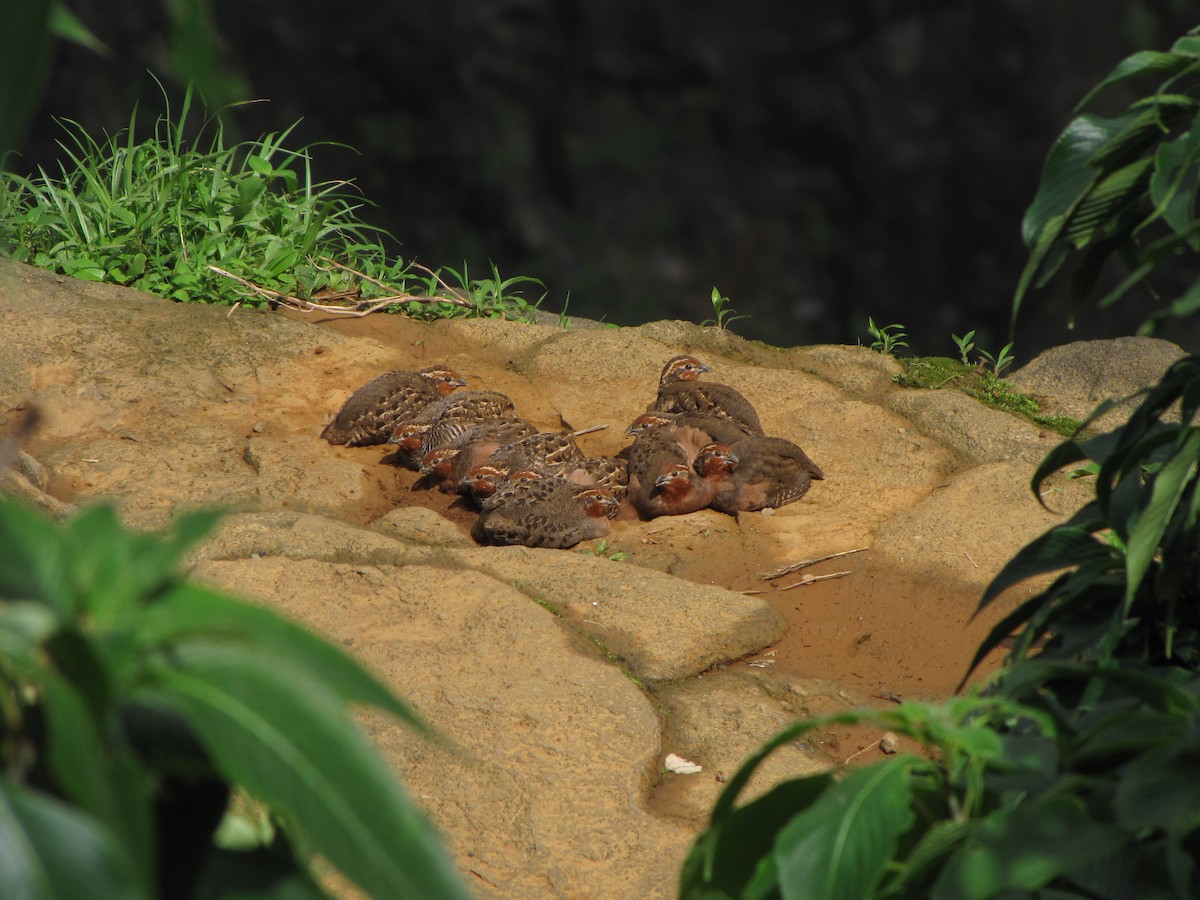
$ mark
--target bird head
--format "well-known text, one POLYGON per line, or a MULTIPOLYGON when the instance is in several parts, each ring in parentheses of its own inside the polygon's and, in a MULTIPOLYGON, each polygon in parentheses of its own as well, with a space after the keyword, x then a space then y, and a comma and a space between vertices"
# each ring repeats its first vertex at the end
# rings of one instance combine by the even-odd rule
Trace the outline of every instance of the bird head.
POLYGON ((465 379, 455 371, 447 366, 439 364, 419 370, 418 374, 433 382, 439 394, 444 397, 459 387, 464 387, 468 384, 465 379))
POLYGON ((609 490, 598 488, 592 488, 581 492, 577 495, 577 499, 582 503, 585 513, 591 518, 612 518, 617 514, 620 503, 609 490))
POLYGON ((695 471, 702 476, 710 477, 728 474, 732 473, 737 466, 739 461, 728 444, 715 442, 707 445, 699 451, 693 463, 695 471))
POLYGON ((692 355, 680 355, 668 360, 663 369, 660 378, 660 385, 676 381, 696 381, 700 375, 711 371, 710 367, 692 355))
POLYGON ((635 437, 654 428, 663 427, 674 424, 675 420, 673 414, 658 412, 648 412, 638 416, 626 429, 625 433, 630 436, 635 437))

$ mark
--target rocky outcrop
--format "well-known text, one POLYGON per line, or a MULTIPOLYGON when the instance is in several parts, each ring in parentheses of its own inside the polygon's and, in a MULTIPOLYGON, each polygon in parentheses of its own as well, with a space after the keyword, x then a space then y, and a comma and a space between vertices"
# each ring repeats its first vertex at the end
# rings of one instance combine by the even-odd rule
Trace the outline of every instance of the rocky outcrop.
MULTIPOLYGON (((848 654, 871 638, 856 621, 795 624, 803 599, 761 574, 789 563, 865 547, 839 589, 844 598, 884 577, 959 588, 951 608, 905 599, 876 611, 893 631, 967 619, 980 590, 1014 551, 1082 503, 1090 486, 1056 477, 1042 507, 1027 489, 1033 464, 1058 438, 958 394, 901 390, 891 382, 895 361, 857 347, 774 348, 742 341, 727 332, 665 321, 631 329, 563 328, 477 320, 317 324, 272 313, 182 305, 0 262, 0 414, 11 427, 32 404, 42 415, 11 484, 49 509, 110 499, 136 527, 161 527, 180 509, 218 504, 231 512, 194 558, 194 577, 276 607, 346 647, 409 700, 450 742, 434 745, 377 716, 363 721, 447 838, 466 877, 481 896, 672 897, 679 865, 725 773, 793 717, 873 701, 858 685, 835 682, 799 662, 771 669, 773 645, 802 626, 844 635, 848 654), (317 436, 349 392, 384 370, 447 362, 475 385, 505 391, 539 427, 609 425, 580 439, 590 453, 614 453, 627 442, 621 430, 651 401, 663 360, 681 351, 695 352, 758 406, 765 429, 800 444, 827 474, 801 502, 770 512, 727 516, 710 510, 646 522, 618 520, 606 542, 586 542, 582 552, 477 547, 466 534, 473 514, 440 493, 413 491, 415 475, 382 463, 382 449, 331 447, 317 436), (704 765, 700 776, 668 776, 659 767, 668 750, 704 765), (762 666, 728 665, 751 657, 762 666)), ((778 755, 750 788, 828 765, 832 757, 816 740, 778 755)), ((1048 384, 1064 410, 1092 402, 1093 383, 1072 382, 1070 362, 1048 384)), ((958 638, 942 662, 959 674, 973 643, 958 638)), ((899 692, 876 672, 884 696, 899 692)))

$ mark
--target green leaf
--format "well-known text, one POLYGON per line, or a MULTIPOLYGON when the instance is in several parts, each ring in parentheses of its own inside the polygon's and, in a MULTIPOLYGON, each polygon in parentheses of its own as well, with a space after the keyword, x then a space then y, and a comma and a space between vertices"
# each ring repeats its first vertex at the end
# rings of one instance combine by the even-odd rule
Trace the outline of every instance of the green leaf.
POLYGON ((1200 430, 1189 429, 1183 433, 1182 443, 1171 459, 1152 477, 1147 505, 1131 520, 1127 551, 1125 603, 1128 608, 1152 561, 1168 524, 1189 484, 1195 480, 1197 464, 1200 460, 1200 430))
MULTIPOLYGON (((735 810, 719 824, 715 824, 697 839, 684 863, 679 882, 679 894, 690 897, 707 896, 745 897, 758 869, 764 869, 764 861, 769 863, 776 836, 793 815, 809 807, 834 782, 828 772, 784 782, 760 797, 735 810)), ((776 874, 773 863, 769 867, 772 877, 776 874)))
POLYGON ((1094 820, 1080 799, 1067 795, 1044 795, 989 815, 970 824, 965 842, 942 870, 931 895, 934 900, 987 900, 1011 891, 1039 889, 1054 879, 1101 859, 1124 844, 1128 838, 1121 830, 1094 820))
POLYGON ((1195 59, 1183 52, 1139 51, 1121 61, 1106 78, 1090 91, 1080 102, 1076 108, 1083 108, 1099 93, 1109 86, 1134 77, 1156 74, 1172 74, 1180 72, 1194 64, 1195 59))
POLYGON ((95 710, 90 709, 85 698, 65 680, 48 671, 39 679, 47 727, 45 752, 57 786, 82 809, 104 824, 119 846, 147 868, 135 873, 147 891, 153 880, 154 841, 151 827, 151 782, 131 755, 115 753, 105 742, 95 710))
POLYGON ((1119 824, 1132 832, 1152 828, 1188 834, 1200 826, 1200 751, 1195 740, 1172 743, 1156 751, 1138 755, 1121 771, 1116 791, 1115 807, 1119 824))
POLYGON ((899 837, 911 827, 915 818, 910 808, 910 777, 913 769, 928 765, 915 757, 903 755, 875 765, 856 770, 821 794, 812 805, 794 817, 780 833, 774 850, 783 900, 820 897, 824 900, 859 900, 872 894, 892 860, 899 837))
MULTIPOLYGON (((1073 120, 1054 143, 1048 155, 1037 192, 1023 219, 1022 236, 1026 245, 1031 248, 1043 240, 1051 219, 1060 216, 1066 216, 1100 175, 1091 164, 1094 153, 1120 132, 1135 118, 1133 113, 1112 120, 1088 113, 1073 120)), ((1061 221, 1057 227, 1061 230, 1061 221)))
POLYGON ((1100 541, 1085 528, 1064 526, 1053 528, 1023 548, 1005 565, 988 586, 976 610, 976 614, 981 611, 1006 589, 1028 578, 1087 562, 1109 559, 1112 553, 1112 548, 1100 541))
POLYGON ((205 588, 185 583, 172 588, 138 618, 133 656, 140 658, 156 649, 197 638, 227 642, 249 655, 262 652, 287 656, 291 664, 302 667, 342 700, 377 707, 428 736, 433 736, 427 724, 409 707, 362 667, 356 660, 333 645, 270 609, 234 599, 205 588))
POLYGON ((13 501, 0 498, 0 598, 12 600, 31 600, 46 604, 64 618, 74 613, 74 593, 69 579, 70 557, 57 528, 46 518, 13 501))
POLYGON ((128 863, 110 835, 87 815, 48 796, 0 781, 0 895, 8 900, 56 900, 62 898, 148 898, 149 894, 139 891, 130 876, 128 863))
POLYGON ((356 727, 340 700, 308 671, 275 654, 249 652, 201 641, 176 646, 169 656, 170 664, 156 664, 145 687, 134 698, 173 709, 182 714, 204 743, 221 774, 279 813, 305 845, 316 849, 373 897, 468 897, 439 844, 432 827, 405 796, 381 758, 356 727))
POLYGON ((1067 221, 1063 237, 1078 249, 1086 245, 1098 229, 1108 226, 1112 220, 1133 204, 1143 195, 1149 182, 1153 163, 1153 159, 1140 159, 1110 173, 1094 185, 1080 201, 1067 221))

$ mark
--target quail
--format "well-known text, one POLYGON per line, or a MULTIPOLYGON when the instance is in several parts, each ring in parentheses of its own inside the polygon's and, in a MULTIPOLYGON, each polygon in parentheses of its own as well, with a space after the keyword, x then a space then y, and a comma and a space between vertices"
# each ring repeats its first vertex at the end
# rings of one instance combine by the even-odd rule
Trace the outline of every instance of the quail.
POLYGON ((665 461, 653 480, 639 480, 635 493, 631 478, 630 500, 641 515, 646 518, 653 518, 664 515, 680 515, 701 510, 710 505, 716 492, 717 482, 696 472, 690 464, 677 461, 665 461))
MULTIPOLYGON (((824 473, 799 446, 783 438, 756 435, 734 443, 727 449, 734 459, 731 472, 723 475, 712 501, 713 508, 728 513, 759 510, 770 507, 779 507, 799 500, 806 494, 813 480, 824 480, 824 473)), ((697 458, 697 464, 705 464, 707 448, 697 458)))
POLYGON ((488 544, 519 544, 531 547, 567 548, 587 539, 604 536, 610 532, 609 518, 617 511, 618 503, 612 494, 602 489, 591 488, 583 490, 567 481, 556 477, 514 479, 503 491, 503 501, 490 506, 482 512, 472 532, 477 541, 488 544))
POLYGON ((652 411, 711 415, 730 419, 742 425, 752 434, 762 434, 763 430, 757 412, 753 406, 740 392, 728 385, 698 381, 699 375, 712 370, 708 366, 693 356, 683 355, 668 360, 661 373, 657 399, 651 407, 652 411))
POLYGON ((404 422, 398 422, 386 443, 396 445, 396 460, 412 469, 418 467, 421 457, 433 448, 427 437, 436 425, 441 445, 448 445, 473 425, 510 414, 515 409, 512 400, 502 393, 490 391, 460 391, 428 406, 404 422))
POLYGON ((443 438, 438 435, 441 423, 431 428, 422 444, 421 474, 446 494, 460 491, 460 482, 468 470, 482 463, 501 446, 537 433, 537 428, 526 420, 511 416, 503 416, 475 424, 456 436, 451 437, 445 446, 436 446, 443 438))
POLYGON ((373 379, 352 393, 332 420, 321 433, 322 438, 334 445, 360 446, 384 444, 397 422, 410 418, 426 407, 450 394, 455 388, 465 386, 466 382, 458 373, 444 365, 438 364, 415 372, 403 371, 388 372, 373 379))

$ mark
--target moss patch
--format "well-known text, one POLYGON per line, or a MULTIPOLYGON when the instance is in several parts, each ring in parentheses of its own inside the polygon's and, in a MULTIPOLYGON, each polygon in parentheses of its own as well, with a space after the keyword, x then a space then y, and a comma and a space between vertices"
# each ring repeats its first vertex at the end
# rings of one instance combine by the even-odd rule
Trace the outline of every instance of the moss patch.
POLYGON ((1044 414, 1036 400, 1019 392, 1011 385, 980 366, 964 364, 957 360, 945 357, 915 357, 898 360, 904 368, 891 379, 902 387, 936 390, 946 388, 956 389, 977 399, 988 406, 1022 416, 1040 426, 1069 437, 1078 431, 1082 423, 1070 417, 1044 414))

